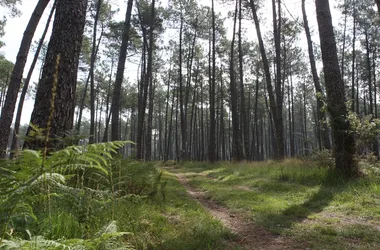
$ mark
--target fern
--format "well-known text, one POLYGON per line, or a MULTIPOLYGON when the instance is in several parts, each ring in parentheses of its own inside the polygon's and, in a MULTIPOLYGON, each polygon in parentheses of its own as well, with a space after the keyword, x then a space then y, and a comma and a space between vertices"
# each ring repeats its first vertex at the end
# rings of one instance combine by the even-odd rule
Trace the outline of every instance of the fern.
MULTIPOLYGON (((37 197, 32 191, 47 187, 52 188, 58 191, 69 190, 71 188, 65 185, 66 177, 72 178, 76 171, 82 171, 89 169, 99 173, 103 176, 108 176, 108 171, 112 158, 112 154, 117 153, 117 149, 131 142, 125 141, 117 141, 83 146, 70 146, 61 150, 54 152, 49 156, 44 157, 42 152, 33 150, 23 150, 16 160, 2 162, 0 170, 0 245, 6 234, 6 232, 12 230, 9 226, 15 218, 28 218, 37 219, 33 212, 32 203, 36 201, 37 197)), ((54 195, 60 196, 57 191, 54 195)), ((47 194, 48 200, 51 195, 47 194)), ((78 193, 78 189, 73 191, 78 193)), ((104 180, 108 179, 103 177, 104 180)))
POLYGON ((0 246, 0 249, 8 250, 29 249, 42 249, 40 250, 49 249, 71 249, 70 247, 65 244, 61 243, 57 241, 49 240, 44 239, 42 236, 36 236, 34 237, 33 237, 29 240, 16 239, 10 240, 3 240, 0 246))

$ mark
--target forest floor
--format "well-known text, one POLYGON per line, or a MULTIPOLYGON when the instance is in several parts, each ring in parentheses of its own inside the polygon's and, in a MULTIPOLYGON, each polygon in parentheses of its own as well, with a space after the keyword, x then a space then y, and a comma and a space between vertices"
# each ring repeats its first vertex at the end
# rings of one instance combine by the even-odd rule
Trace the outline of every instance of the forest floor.
POLYGON ((194 199, 217 220, 232 232, 233 237, 226 237, 220 241, 221 249, 380 249, 380 179, 374 176, 352 181, 345 181, 330 173, 327 169, 315 167, 310 163, 294 160, 279 163, 275 162, 259 163, 244 163, 240 164, 226 163, 209 164, 205 163, 187 163, 177 166, 162 167, 164 170, 174 175, 185 188, 189 196, 194 199))
POLYGON ((206 192, 198 190, 190 185, 188 180, 184 174, 176 174, 179 181, 186 189, 189 195, 196 200, 216 219, 221 221, 223 225, 229 229, 232 233, 236 235, 236 238, 227 239, 222 243, 226 244, 225 249, 264 249, 272 250, 283 249, 308 249, 307 245, 303 245, 294 241, 291 237, 285 237, 274 234, 264 228, 257 225, 248 218, 246 218, 241 214, 232 211, 206 196, 206 192))

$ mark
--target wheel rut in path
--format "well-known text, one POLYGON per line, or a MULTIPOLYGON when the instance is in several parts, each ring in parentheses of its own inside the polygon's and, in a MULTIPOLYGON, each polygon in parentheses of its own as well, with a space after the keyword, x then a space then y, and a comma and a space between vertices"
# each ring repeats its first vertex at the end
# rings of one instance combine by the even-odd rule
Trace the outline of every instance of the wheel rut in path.
POLYGON ((293 249, 308 249, 308 247, 301 243, 293 240, 293 238, 276 235, 263 228, 258 226, 252 221, 239 214, 233 212, 223 206, 222 206, 206 196, 205 192, 198 190, 190 185, 188 180, 185 175, 177 173, 175 174, 179 181, 186 189, 189 195, 196 200, 215 218, 221 221, 225 227, 229 228, 237 237, 233 239, 228 239, 226 242, 226 250, 235 249, 245 249, 249 250, 253 249, 268 250, 277 250, 284 249, 288 250, 293 249))

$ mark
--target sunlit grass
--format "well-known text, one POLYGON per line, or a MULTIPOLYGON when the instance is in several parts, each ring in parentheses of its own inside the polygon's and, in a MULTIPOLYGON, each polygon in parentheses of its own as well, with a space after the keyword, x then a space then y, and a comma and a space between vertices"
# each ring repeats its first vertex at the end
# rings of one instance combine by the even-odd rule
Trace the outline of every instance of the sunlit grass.
POLYGON ((367 176, 357 180, 346 181, 327 168, 316 167, 310 162, 304 162, 300 160, 291 159, 280 162, 273 161, 250 163, 245 162, 239 163, 222 162, 211 164, 191 162, 183 164, 173 171, 185 173, 190 180, 191 185, 205 191, 210 198, 234 211, 241 213, 276 234, 291 235, 300 240, 308 241, 316 249, 380 249, 380 178, 375 176, 367 176))

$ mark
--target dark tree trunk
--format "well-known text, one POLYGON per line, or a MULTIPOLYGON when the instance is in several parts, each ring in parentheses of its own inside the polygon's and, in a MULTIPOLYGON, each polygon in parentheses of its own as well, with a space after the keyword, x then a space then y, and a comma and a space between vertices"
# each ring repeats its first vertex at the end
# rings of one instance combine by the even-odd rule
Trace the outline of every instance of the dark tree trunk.
POLYGON ((96 48, 97 30, 97 26, 99 18, 100 11, 102 3, 102 0, 98 0, 96 6, 96 13, 94 18, 93 33, 92 47, 90 69, 90 122, 90 135, 89 142, 94 144, 95 140, 95 136, 96 132, 95 125, 95 89, 94 80, 95 82, 94 76, 96 57, 96 48))
MULTIPOLYGON (((155 0, 152 0, 151 7, 151 20, 149 32, 149 37, 148 58, 147 73, 145 79, 149 89, 149 95, 148 116, 146 136, 146 146, 145 159, 149 161, 151 160, 152 136, 153 109, 154 96, 153 75, 153 55, 154 41, 155 7, 155 0)), ((145 114, 146 99, 145 97, 144 108, 144 112, 145 114)))
POLYGON ((369 36, 368 31, 369 30, 365 29, 365 39, 366 57, 366 62, 368 78, 368 84, 369 102, 369 114, 373 115, 373 105, 372 86, 372 82, 371 63, 370 53, 369 36))
POLYGON ((241 26, 242 16, 242 0, 239 0, 239 17, 238 40, 239 62, 239 70, 240 92, 240 105, 241 129, 244 147, 244 152, 243 157, 245 157, 245 159, 250 159, 250 155, 249 134, 249 128, 248 113, 246 110, 245 95, 244 86, 243 63, 242 39, 241 32, 242 24, 241 26))
POLYGON ((273 8, 273 20, 274 32, 275 48, 276 80, 275 88, 276 98, 276 109, 274 113, 274 126, 275 134, 276 150, 275 159, 283 159, 285 156, 284 138, 284 134, 283 113, 282 115, 283 107, 283 86, 281 64, 281 30, 282 26, 281 21, 282 21, 281 12, 281 0, 277 0, 278 10, 277 9, 278 15, 277 19, 275 4, 275 0, 272 0, 273 8))
POLYGON ((331 14, 328 0, 316 0, 316 9, 319 32, 325 81, 327 96, 327 107, 330 114, 332 128, 334 139, 334 153, 336 169, 344 176, 351 177, 358 175, 358 166, 354 159, 355 147, 354 135, 350 131, 350 124, 347 119, 348 113, 345 103, 346 98, 345 97, 344 84, 340 73, 335 38, 331 17, 331 14))
POLYGON ((237 94, 236 80, 234 66, 234 55, 235 33, 236 23, 238 12, 238 0, 236 2, 233 33, 230 52, 230 63, 229 67, 230 75, 230 84, 231 102, 232 124, 232 141, 233 139, 232 148, 232 158, 237 161, 240 161, 244 159, 243 152, 243 148, 241 138, 241 133, 239 128, 240 126, 238 109, 237 94))
POLYGON ((328 131, 326 116, 323 110, 324 102, 323 103, 324 94, 320 83, 315 61, 312 41, 309 27, 306 13, 305 4, 305 0, 302 0, 302 11, 303 15, 304 27, 307 39, 309 59, 314 85, 316 92, 317 107, 318 131, 320 131, 320 137, 323 144, 323 148, 329 149, 331 148, 331 144, 328 131))
MULTIPOLYGON (((282 113, 282 83, 281 79, 278 79, 276 90, 276 100, 273 90, 272 86, 272 82, 268 59, 267 58, 263 40, 261 33, 260 25, 254 1, 250 0, 250 6, 252 11, 258 39, 260 51, 264 68, 265 77, 269 99, 269 105, 270 109, 273 119, 275 127, 276 139, 274 155, 276 159, 280 159, 284 158, 283 124, 282 113)), ((281 78, 281 71, 280 69, 278 76, 281 78)), ((275 38, 275 41, 279 39, 278 34, 275 38)), ((276 30, 275 34, 279 33, 276 30)), ((277 60, 281 62, 280 58, 277 60)), ((280 46, 278 44, 276 47, 280 46)))
MULTIPOLYGON (((356 51, 355 47, 356 37, 356 9, 354 5, 353 18, 353 25, 352 44, 352 56, 351 75, 351 103, 352 101, 351 108, 352 112, 355 112, 355 68, 356 51)), ((358 89, 356 90, 357 92, 358 90, 358 89)))
POLYGON ((215 47, 216 39, 215 14, 214 5, 214 0, 212 0, 212 73, 211 80, 209 88, 209 92, 210 100, 209 98, 210 106, 210 129, 209 134, 210 132, 209 139, 209 161, 212 162, 216 161, 216 137, 215 139, 216 133, 216 129, 215 106, 215 88, 216 82, 215 84, 216 72, 216 45, 215 47))
POLYGON ((31 65, 24 83, 20 97, 17 110, 15 123, 14 128, 14 133, 12 145, 12 154, 18 150, 19 150, 20 146, 18 137, 19 133, 19 127, 20 129, 22 111, 24 102, 27 92, 31 78, 41 50, 52 18, 55 10, 56 5, 55 1, 54 4, 49 15, 45 28, 38 45, 31 65))
MULTIPOLYGON (((107 117, 105 121, 105 127, 102 141, 105 142, 109 141, 108 140, 109 123, 111 118, 111 113, 109 109, 110 104, 109 106, 111 92, 112 74, 113 74, 114 62, 113 58, 112 57, 110 73, 108 83, 108 88, 106 102, 106 113, 107 117)), ((132 114, 131 116, 131 121, 132 119, 132 114)), ((131 139, 132 141, 132 138, 131 139)))
POLYGON ((124 25, 123 32, 123 37, 122 42, 120 47, 118 64, 115 83, 114 84, 114 89, 111 108, 112 117, 111 122, 111 140, 116 141, 114 140, 119 140, 119 116, 121 101, 120 99, 125 66, 127 50, 130 34, 131 16, 132 12, 133 0, 128 0, 127 8, 124 25))
MULTIPOLYGON (((76 127, 75 129, 78 134, 80 134, 80 130, 81 126, 82 116, 86 98, 87 94, 88 84, 90 81, 90 75, 91 77, 90 71, 89 73, 86 80, 83 92, 82 97, 79 104, 79 114, 78 114, 76 127)), ((95 55, 97 55, 102 37, 104 35, 103 28, 102 31, 99 37, 95 52, 95 55)))
POLYGON ((10 134, 12 121, 17 99, 18 94, 22 80, 22 76, 33 37, 41 17, 50 0, 39 0, 34 10, 27 26, 25 30, 17 56, 15 64, 11 76, 9 86, 7 92, 6 98, 2 110, 0 118, 0 129, 1 133, 0 140, 0 158, 5 157, 7 147, 8 143, 8 139, 10 134))
MULTIPOLYGON (((64 133, 72 129, 75 104, 75 97, 80 50, 83 36, 87 6, 87 0, 74 1, 68 0, 58 0, 51 38, 49 43, 46 57, 41 79, 38 86, 34 108, 31 118, 31 123, 41 128, 47 129, 47 135, 58 136, 63 136, 64 133), (55 100, 53 105, 51 105, 51 100, 55 100)), ((46 146, 45 142, 36 139, 27 141, 27 147, 35 149, 41 148, 46 146)), ((57 141, 51 141, 51 146, 54 148, 60 147, 57 141)), ((31 127, 27 131, 30 136, 31 127)))

